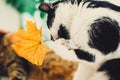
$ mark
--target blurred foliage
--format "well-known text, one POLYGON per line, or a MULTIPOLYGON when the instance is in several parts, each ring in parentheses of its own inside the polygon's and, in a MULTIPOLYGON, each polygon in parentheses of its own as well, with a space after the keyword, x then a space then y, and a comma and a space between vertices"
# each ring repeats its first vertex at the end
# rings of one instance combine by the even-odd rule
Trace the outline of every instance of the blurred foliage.
MULTIPOLYGON (((15 8, 21 13, 26 12, 31 13, 29 14, 34 15, 34 13, 37 9, 36 5, 39 4, 40 4, 47 1, 48 2, 54 2, 57 0, 6 0, 7 3, 10 4, 15 8)), ((45 12, 41 12, 40 15, 40 16, 43 20, 46 16, 46 13, 45 12)))
POLYGON ((10 4, 14 7, 20 12, 28 12, 32 15, 33 15, 36 9, 35 5, 36 7, 36 3, 35 0, 6 0, 6 2, 10 4))

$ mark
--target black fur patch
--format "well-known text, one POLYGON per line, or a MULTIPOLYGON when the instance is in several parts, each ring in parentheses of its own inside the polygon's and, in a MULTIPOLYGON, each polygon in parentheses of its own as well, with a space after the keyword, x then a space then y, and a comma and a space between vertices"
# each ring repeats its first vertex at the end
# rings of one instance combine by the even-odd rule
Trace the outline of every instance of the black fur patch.
POLYGON ((79 5, 82 0, 76 0, 78 1, 74 0, 70 0, 72 4, 77 3, 79 5), (75 1, 76 1, 76 2, 75 3, 75 1))
POLYGON ((48 13, 47 20, 48 29, 49 28, 51 27, 55 17, 55 9, 54 9, 52 11, 51 9, 48 13))
POLYGON ((76 49, 74 50, 78 58, 81 59, 91 62, 94 62, 95 60, 95 56, 94 56, 88 52, 78 49, 76 49))
POLYGON ((70 39, 70 36, 68 30, 64 27, 66 26, 60 25, 58 32, 58 36, 59 38, 70 39))
POLYGON ((72 2, 70 3, 73 4, 77 3, 79 5, 82 0, 62 0, 63 4, 64 3, 72 2))
POLYGON ((105 54, 109 54, 107 53, 112 52, 116 50, 118 46, 119 42, 119 27, 118 23, 114 20, 111 19, 107 17, 103 17, 103 18, 98 19, 92 24, 91 25, 91 30, 88 31, 89 37, 90 37, 89 46, 93 48, 95 48, 104 53, 105 54))
POLYGON ((59 1, 52 4, 54 5, 51 7, 54 7, 50 10, 49 10, 47 18, 47 23, 49 29, 51 27, 55 17, 55 12, 58 6, 58 4, 62 2, 63 1, 59 1))
POLYGON ((90 2, 90 4, 86 7, 91 8, 97 8, 101 7, 102 8, 106 8, 116 11, 120 11, 120 7, 111 3, 110 3, 106 1, 97 1, 89 0, 85 2, 90 2))
POLYGON ((110 80, 120 80, 120 58, 116 59, 109 60, 102 64, 102 66, 97 70, 100 71, 105 71, 108 76, 110 76, 110 80))

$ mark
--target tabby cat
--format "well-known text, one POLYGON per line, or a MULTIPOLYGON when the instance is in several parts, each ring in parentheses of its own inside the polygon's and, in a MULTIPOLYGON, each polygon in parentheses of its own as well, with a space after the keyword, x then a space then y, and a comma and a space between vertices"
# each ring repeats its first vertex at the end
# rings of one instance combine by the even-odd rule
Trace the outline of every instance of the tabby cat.
POLYGON ((12 49, 11 46, 11 42, 9 40, 7 35, 5 34, 7 33, 1 32, 0 33, 0 76, 9 76, 10 77, 9 80, 27 80, 27 76, 28 76, 30 72, 30 68, 28 63, 30 63, 28 61, 23 59, 23 58, 18 57, 12 49))
POLYGON ((118 0, 112 2, 112 0, 61 0, 54 3, 44 3, 39 6, 40 10, 45 12, 48 13, 47 23, 48 27, 50 30, 52 38, 55 41, 48 41, 48 45, 60 56, 65 59, 79 62, 79 66, 74 76, 73 80, 120 80, 120 49, 119 45, 120 37, 120 4, 114 4, 116 3, 120 3, 120 1, 118 0))
POLYGON ((73 76, 73 74, 77 68, 77 63, 61 59, 61 58, 54 53, 52 52, 47 53, 45 60, 42 66, 38 66, 33 64, 22 58, 16 55, 16 53, 12 50, 11 45, 11 43, 9 39, 9 34, 1 32, 0 33, 0 78, 2 75, 2 80, 4 79, 3 76, 6 77, 8 77, 9 80, 71 80, 73 76), (68 65, 63 65, 66 64, 68 65))

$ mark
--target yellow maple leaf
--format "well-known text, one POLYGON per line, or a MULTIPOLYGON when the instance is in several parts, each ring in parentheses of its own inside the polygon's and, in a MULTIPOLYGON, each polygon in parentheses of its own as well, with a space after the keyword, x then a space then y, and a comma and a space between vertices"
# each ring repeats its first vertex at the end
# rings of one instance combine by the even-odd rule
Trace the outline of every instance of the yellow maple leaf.
POLYGON ((38 65, 42 65, 43 62, 45 58, 47 52, 51 51, 46 45, 42 44, 42 28, 38 30, 35 23, 30 22, 32 21, 27 21, 27 25, 26 26, 27 30, 26 31, 22 29, 20 29, 15 33, 13 34, 11 40, 13 44, 12 43, 12 47, 19 56, 24 58, 34 64, 38 65))

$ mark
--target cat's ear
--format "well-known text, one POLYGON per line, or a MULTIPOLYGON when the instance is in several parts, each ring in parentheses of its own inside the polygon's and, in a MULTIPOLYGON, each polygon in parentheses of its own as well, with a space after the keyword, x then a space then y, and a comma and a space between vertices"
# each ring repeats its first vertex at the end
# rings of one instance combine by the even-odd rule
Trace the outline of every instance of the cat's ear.
POLYGON ((49 11, 53 9, 53 4, 51 3, 42 3, 39 7, 40 10, 48 13, 49 11))

